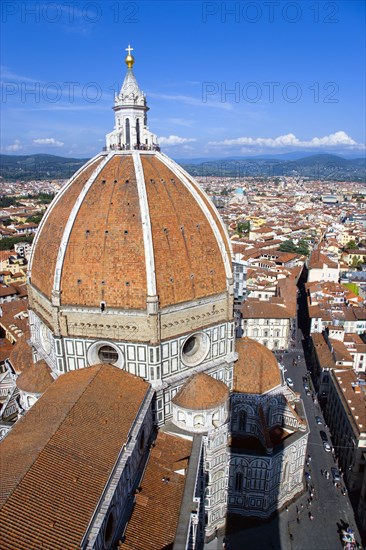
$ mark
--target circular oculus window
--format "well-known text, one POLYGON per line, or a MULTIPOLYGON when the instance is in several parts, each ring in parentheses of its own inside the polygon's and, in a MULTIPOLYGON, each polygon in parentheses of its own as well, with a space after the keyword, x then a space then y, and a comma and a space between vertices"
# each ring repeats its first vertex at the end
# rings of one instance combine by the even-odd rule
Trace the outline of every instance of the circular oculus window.
POLYGON ((118 351, 113 347, 109 345, 102 345, 98 350, 98 357, 101 363, 117 364, 119 357, 118 351))
POLYGON ((183 363, 187 366, 195 366, 200 364, 207 356, 209 351, 210 345, 210 339, 206 333, 200 332, 201 333, 196 333, 188 337, 183 344, 181 354, 181 358, 183 363))
POLYGON ((111 364, 116 366, 120 368, 124 368, 124 357, 123 353, 117 346, 111 345, 111 343, 107 341, 94 343, 89 349, 87 354, 89 365, 101 364, 111 364))

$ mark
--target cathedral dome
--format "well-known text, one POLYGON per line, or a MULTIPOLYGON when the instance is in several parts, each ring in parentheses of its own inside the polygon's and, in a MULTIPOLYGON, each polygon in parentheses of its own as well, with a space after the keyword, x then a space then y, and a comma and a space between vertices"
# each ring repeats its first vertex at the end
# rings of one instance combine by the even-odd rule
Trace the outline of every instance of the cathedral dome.
MULTIPOLYGON (((225 227, 212 203, 195 180, 176 163, 160 151, 156 135, 148 130, 146 97, 139 87, 133 72, 131 50, 129 46, 126 61, 128 67, 122 87, 114 102, 115 124, 113 131, 106 135, 106 148, 76 172, 50 205, 39 227, 30 259, 28 280, 31 321, 34 327, 41 319, 42 325, 34 331, 43 350, 40 357, 51 352, 52 335, 154 343, 168 337, 196 333, 195 342, 203 345, 198 358, 188 349, 186 365, 196 365, 208 351, 208 339, 199 331, 214 323, 231 321, 233 297, 230 242, 225 227)), ((98 358, 93 356, 87 360, 93 362, 98 358)))
POLYGON ((145 310, 149 300, 156 298, 161 308, 226 292, 227 280, 230 276, 229 244, 225 231, 211 202, 198 185, 180 166, 158 151, 110 151, 98 155, 79 170, 50 206, 37 235, 31 262, 30 285, 52 303, 52 296, 59 296, 59 306, 78 306, 88 308, 116 308, 128 310, 145 310))
POLYGON ((236 339, 236 350, 238 354, 238 359, 234 366, 234 372, 233 389, 235 392, 247 394, 263 394, 280 385, 281 385, 281 373, 276 359, 273 353, 267 348, 258 342, 249 338, 245 337, 236 339))

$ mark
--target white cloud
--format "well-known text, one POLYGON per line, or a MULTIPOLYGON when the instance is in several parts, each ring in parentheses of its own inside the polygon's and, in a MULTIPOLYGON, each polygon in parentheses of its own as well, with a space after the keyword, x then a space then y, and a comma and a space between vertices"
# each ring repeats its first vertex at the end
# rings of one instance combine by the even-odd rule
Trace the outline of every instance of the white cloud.
POLYGON ((215 141, 209 142, 209 145, 220 146, 238 146, 242 145, 252 147, 285 148, 292 147, 296 148, 300 147, 304 148, 337 147, 344 147, 352 149, 365 149, 365 145, 357 142, 354 140, 343 131, 338 131, 336 133, 321 137, 315 137, 310 140, 301 140, 291 133, 273 138, 259 138, 243 137, 232 139, 227 139, 220 141, 215 141))
POLYGON ((169 146, 174 146, 196 141, 196 139, 194 138, 188 138, 180 137, 175 135, 171 135, 167 137, 159 137, 158 141, 160 145, 169 146))
POLYGON ((49 145, 57 147, 63 147, 64 145, 64 143, 54 138, 36 138, 38 139, 33 139, 33 143, 35 144, 44 145, 49 145))
POLYGON ((15 141, 14 139, 14 143, 6 147, 6 150, 11 152, 15 152, 19 151, 23 149, 23 146, 22 146, 20 141, 16 139, 15 141))

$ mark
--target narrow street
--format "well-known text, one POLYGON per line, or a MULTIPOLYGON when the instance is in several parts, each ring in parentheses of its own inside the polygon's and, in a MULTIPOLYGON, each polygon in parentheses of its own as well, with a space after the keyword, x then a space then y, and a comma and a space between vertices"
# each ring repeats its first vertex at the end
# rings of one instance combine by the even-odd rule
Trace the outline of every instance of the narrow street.
MULTIPOLYGON (((354 512, 347 494, 343 494, 341 490, 344 486, 342 479, 337 489, 334 485, 331 474, 331 468, 337 467, 332 452, 325 451, 319 431, 324 431, 331 446, 331 438, 316 397, 303 350, 302 321, 300 323, 292 349, 283 354, 284 378, 291 378, 293 382, 293 390, 300 393, 303 401, 310 429, 307 452, 311 459, 305 470, 310 476, 308 483, 309 489, 299 498, 271 520, 246 529, 244 527, 246 521, 243 517, 243 530, 231 534, 226 537, 230 550, 339 550, 343 548, 341 541, 341 530, 349 526, 355 531, 357 542, 361 541, 355 520, 354 512), (310 395, 307 395, 304 385, 306 378, 310 395), (325 477, 324 470, 330 473, 329 479, 325 477), (320 417, 321 425, 316 422, 316 416, 320 417), (313 491, 313 497, 310 503, 310 491, 313 491)), ((209 550, 223 549, 223 536, 204 546, 209 550)), ((299 295, 299 306, 303 308, 303 296, 299 295)))

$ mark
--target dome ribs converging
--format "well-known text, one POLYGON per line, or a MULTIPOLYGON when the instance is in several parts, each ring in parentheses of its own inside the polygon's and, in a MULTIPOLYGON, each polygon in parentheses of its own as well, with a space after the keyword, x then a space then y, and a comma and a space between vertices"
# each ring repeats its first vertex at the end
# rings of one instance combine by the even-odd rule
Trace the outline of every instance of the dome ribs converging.
POLYGON ((159 299, 160 307, 164 307, 179 303, 204 297, 226 291, 226 276, 220 249, 209 221, 190 191, 174 173, 156 156, 140 154, 143 168, 151 223, 151 227, 154 249, 157 292, 159 299))
POLYGON ((102 301, 109 307, 123 307, 127 309, 146 309, 146 271, 140 267, 145 265, 145 260, 140 209, 134 166, 131 156, 122 156, 116 155, 106 164, 87 193, 75 219, 69 238, 68 251, 63 264, 61 282, 61 304, 77 304, 99 308, 102 301))
POLYGON ((44 218, 34 245, 34 253, 31 266, 31 281, 33 285, 45 295, 50 297, 53 289, 54 276, 57 259, 64 229, 66 223, 76 199, 93 172, 104 158, 101 156, 89 164, 83 167, 83 169, 72 178, 69 184, 52 205, 44 218))

